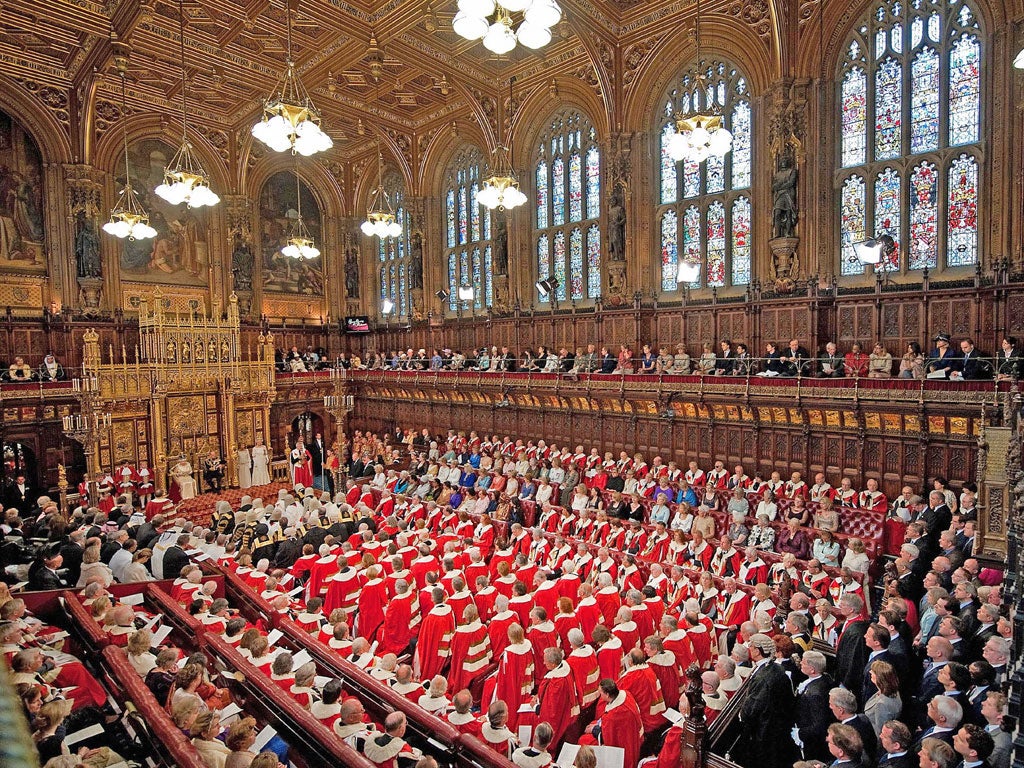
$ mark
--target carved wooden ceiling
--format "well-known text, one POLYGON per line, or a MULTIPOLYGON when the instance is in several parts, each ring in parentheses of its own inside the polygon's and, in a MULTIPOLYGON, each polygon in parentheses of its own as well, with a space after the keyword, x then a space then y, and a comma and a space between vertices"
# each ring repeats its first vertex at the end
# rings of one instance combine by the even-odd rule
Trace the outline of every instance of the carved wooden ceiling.
MULTIPOLYGON (((419 135, 458 119, 487 120, 492 134, 503 120, 509 79, 515 76, 520 91, 548 86, 555 75, 579 78, 599 92, 628 57, 642 58, 654 45, 645 43, 674 28, 693 11, 691 1, 639 2, 632 0, 562 0, 564 18, 553 30, 554 40, 539 52, 519 47, 508 56, 494 56, 479 43, 466 42, 451 30, 457 0, 185 0, 189 102, 210 128, 241 138, 285 66, 287 2, 293 2, 293 55, 305 85, 324 114, 324 126, 335 140, 339 159, 365 153, 372 140, 372 124, 383 123, 390 134, 419 135)), ((159 111, 172 119, 180 101, 179 8, 175 0, 0 0, 0 60, 9 74, 37 89, 54 89, 66 95, 72 125, 92 124, 100 132, 119 117, 120 88, 114 56, 128 55, 128 97, 130 112, 159 111)))

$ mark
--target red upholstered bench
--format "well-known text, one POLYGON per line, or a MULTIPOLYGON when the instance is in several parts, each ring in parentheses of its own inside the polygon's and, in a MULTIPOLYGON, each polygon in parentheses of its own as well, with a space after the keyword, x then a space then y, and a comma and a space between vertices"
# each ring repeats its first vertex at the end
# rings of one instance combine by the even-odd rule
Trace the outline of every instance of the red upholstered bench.
POLYGON ((99 653, 111 643, 110 638, 94 618, 86 607, 80 602, 77 593, 68 590, 61 593, 66 611, 82 637, 83 641, 92 653, 99 653))
POLYGON ((187 736, 177 728, 164 709, 160 707, 153 695, 132 666, 122 648, 110 646, 103 650, 104 661, 118 684, 123 688, 126 698, 132 701, 144 719, 147 726, 153 734, 164 746, 172 759, 172 763, 182 768, 207 768, 205 763, 187 736))

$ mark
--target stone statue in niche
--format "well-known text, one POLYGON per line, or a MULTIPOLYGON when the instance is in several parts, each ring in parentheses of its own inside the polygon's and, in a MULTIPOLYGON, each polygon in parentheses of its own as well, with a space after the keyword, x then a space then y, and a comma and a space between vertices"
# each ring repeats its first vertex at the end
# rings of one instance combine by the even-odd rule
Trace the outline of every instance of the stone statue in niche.
POLYGON ((234 278, 234 290, 239 291, 252 291, 254 255, 247 240, 241 233, 234 234, 231 267, 234 278))
POLYGON ((345 265, 345 287, 348 298, 353 299, 359 299, 360 288, 358 256, 358 250, 355 248, 351 248, 346 252, 345 265))
POLYGON ((494 248, 494 266, 495 274, 502 275, 508 275, 508 238, 507 217, 504 215, 495 215, 494 248))
POLYGON ((623 196, 621 184, 616 184, 610 197, 608 226, 609 256, 612 261, 626 261, 625 249, 627 216, 623 196))
POLYGON ((84 211, 80 211, 76 214, 75 223, 75 253, 77 268, 77 276, 84 278, 96 278, 101 277, 100 244, 94 221, 88 217, 84 211))
POLYGON ((422 262, 423 238, 422 233, 417 231, 412 234, 410 242, 410 260, 409 273, 410 289, 414 290, 423 288, 423 266, 422 262))
POLYGON ((779 152, 776 158, 776 168, 772 181, 773 205, 773 237, 784 238, 794 237, 798 216, 796 190, 798 177, 792 145, 787 144, 779 152))

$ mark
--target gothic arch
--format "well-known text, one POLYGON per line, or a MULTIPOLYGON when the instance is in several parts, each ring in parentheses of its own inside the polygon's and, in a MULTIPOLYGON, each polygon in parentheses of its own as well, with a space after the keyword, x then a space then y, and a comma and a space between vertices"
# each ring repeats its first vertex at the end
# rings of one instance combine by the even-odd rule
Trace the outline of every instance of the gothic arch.
POLYGON ((31 136, 41 154, 44 164, 65 163, 77 162, 68 131, 54 116, 16 82, 4 77, 0 77, 0 109, 22 125, 31 136))
POLYGON ((340 217, 345 215, 345 196, 337 180, 324 165, 312 158, 302 158, 297 165, 295 159, 288 153, 276 153, 268 159, 265 158, 247 178, 247 185, 244 190, 245 197, 258 204, 261 192, 268 179, 282 171, 294 172, 297 168, 300 177, 309 187, 325 217, 340 217))
MULTIPOLYGON (((234 186, 227 166, 217 151, 205 138, 194 131, 190 131, 188 137, 206 171, 210 176, 211 188, 219 195, 229 194, 234 186)), ((151 113, 147 115, 128 116, 126 126, 129 145, 141 139, 159 139, 175 149, 180 145, 181 135, 156 114, 151 113)), ((122 134, 122 126, 118 123, 110 126, 96 144, 94 155, 94 166, 105 171, 113 178, 124 151, 124 142, 122 134)))
MULTIPOLYGON (((649 64, 636 80, 623 111, 627 119, 622 128, 626 131, 646 133, 650 131, 661 108, 663 95, 682 70, 691 63, 696 53, 693 43, 691 26, 681 25, 674 34, 667 36, 648 58, 649 64)), ((750 27, 730 18, 715 15, 713 24, 702 25, 702 56, 706 59, 716 57, 732 61, 747 77, 754 98, 760 97, 780 74, 766 43, 750 27)))
POLYGON ((479 125, 465 120, 457 121, 457 137, 460 141, 452 141, 450 124, 435 131, 431 137, 420 163, 419 173, 421 194, 426 197, 439 195, 444 183, 442 176, 444 171, 454 155, 466 145, 477 146, 486 160, 489 156, 491 147, 479 125))
MULTIPOLYGON (((551 99, 548 85, 539 84, 520 105, 512 130, 516 168, 521 171, 533 165, 535 146, 541 133, 545 131, 554 113, 566 110, 579 110, 591 123, 597 131, 599 144, 606 145, 609 137, 608 114, 594 92, 577 81, 569 78, 555 78, 559 97, 556 105, 544 102, 551 99)), ((532 187, 532 181, 524 186, 532 187)))

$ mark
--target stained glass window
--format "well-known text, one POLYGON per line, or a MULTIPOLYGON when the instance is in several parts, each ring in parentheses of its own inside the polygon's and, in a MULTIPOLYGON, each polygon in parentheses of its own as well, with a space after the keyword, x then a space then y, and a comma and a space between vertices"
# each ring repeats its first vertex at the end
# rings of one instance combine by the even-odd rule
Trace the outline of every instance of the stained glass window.
POLYGON ((491 212, 479 205, 478 198, 482 160, 482 153, 474 147, 463 147, 454 155, 446 171, 445 182, 447 209, 445 213, 449 228, 447 256, 448 270, 446 290, 449 294, 447 301, 447 311, 481 309, 485 304, 485 298, 493 295, 491 268, 484 268, 484 261, 490 258, 489 242, 491 235, 491 212), (458 289, 463 286, 474 288, 473 302, 459 302, 458 289), (452 237, 451 227, 457 227, 457 236, 452 237), (472 246, 472 250, 466 250, 466 246, 472 246))
POLYGON ((679 75, 664 102, 666 106, 659 116, 660 151, 657 166, 661 204, 657 210, 660 233, 661 288, 665 293, 678 290, 679 261, 684 260, 702 265, 699 278, 691 288, 749 285, 752 277, 751 222, 752 208, 749 190, 752 182, 754 117, 748 81, 740 70, 725 61, 712 61, 700 72, 705 79, 703 88, 698 80, 696 67, 687 68, 679 75), (675 130, 675 116, 694 110, 706 110, 712 102, 722 112, 725 125, 733 134, 732 150, 722 158, 711 157, 702 163, 687 161, 676 163, 667 154, 667 145, 675 130))
POLYGON ((662 268, 662 291, 673 291, 677 289, 678 260, 678 218, 674 209, 667 209, 661 217, 661 246, 662 268))
POLYGON ((601 237, 600 230, 597 224, 593 224, 588 228, 587 239, 587 292, 590 297, 599 297, 602 292, 602 280, 600 267, 601 263, 601 237))
POLYGON ((902 88, 902 67, 896 60, 889 58, 876 70, 875 85, 875 142, 876 158, 880 160, 896 158, 902 154, 902 108, 901 104, 902 88))
POLYGON ((569 221, 574 222, 579 222, 582 218, 583 213, 582 184, 582 160, 578 152, 574 152, 570 157, 569 166, 569 221))
POLYGON ((664 127, 661 134, 661 148, 660 155, 661 203, 670 203, 675 201, 677 194, 677 162, 668 154, 668 143, 671 137, 676 131, 673 122, 667 122, 664 127))
POLYGON ((839 71, 840 165, 849 171, 837 177, 837 192, 840 199, 841 274, 862 276, 868 268, 857 260, 850 246, 859 240, 888 233, 898 244, 888 268, 895 271, 970 266, 977 263, 979 250, 977 212, 979 182, 980 118, 985 45, 971 0, 879 0, 852 30, 839 71))
MULTIPOLYGON (((484 271, 487 276, 491 276, 493 268, 492 259, 492 249, 490 245, 487 245, 484 250, 484 271)), ((493 282, 490 278, 485 281, 485 289, 484 293, 487 307, 493 306, 494 301, 493 288, 493 282)))
MULTIPOLYGON (((601 291, 601 243, 598 220, 601 210, 601 171, 597 132, 586 117, 577 111, 566 110, 556 114, 539 140, 534 173, 537 192, 536 231, 538 280, 552 277, 558 281, 555 299, 578 301, 597 298, 601 291)), ((552 297, 538 294, 537 300, 547 305, 552 297)))
MULTIPOLYGON (((547 279, 550 275, 550 261, 549 238, 548 234, 542 234, 537 241, 537 260, 538 282, 547 279)), ((543 294, 538 290, 538 301, 541 303, 546 303, 550 301, 550 294, 543 294)))
POLYGON ((558 283, 556 292, 559 300, 564 300, 566 297, 566 276, 567 272, 566 265, 566 254, 565 231, 557 231, 554 236, 552 253, 553 261, 553 270, 552 275, 558 283))
POLYGON ((581 229, 575 227, 570 235, 569 270, 570 291, 569 295, 572 300, 581 300, 585 294, 583 279, 584 272, 583 263, 583 235, 581 229))
POLYGON ((866 79, 863 69, 854 67, 843 77, 841 98, 842 112, 842 167, 849 167, 865 162, 866 156, 866 79))
MULTIPOLYGON (((691 206, 685 210, 683 218, 682 240, 683 244, 683 252, 680 259, 695 263, 702 263, 701 211, 697 207, 691 206)), ((700 280, 690 283, 690 287, 695 288, 700 286, 700 280)))
POLYGON ((854 176, 847 179, 843 186, 841 196, 841 251, 842 255, 841 270, 843 275, 863 273, 863 265, 859 262, 853 248, 853 244, 866 239, 866 214, 865 185, 862 177, 854 176))
POLYGON ((726 246, 725 209, 721 202, 716 200, 709 207, 707 214, 707 285, 719 287, 725 285, 725 260, 726 246))
POLYGON ((736 285, 745 285, 750 283, 752 267, 751 258, 751 205, 749 197, 740 197, 734 201, 731 212, 732 264, 732 283, 736 285))
POLYGON ((948 178, 948 207, 947 264, 951 266, 968 266, 977 263, 978 255, 977 189, 978 173, 978 164, 974 157, 966 154, 962 154, 951 163, 948 178))
MULTIPOLYGON (((385 173, 383 184, 391 203, 395 207, 396 219, 402 226, 402 232, 398 237, 384 238, 373 238, 377 241, 378 259, 383 265, 380 271, 380 293, 381 301, 388 299, 394 303, 392 314, 401 317, 407 317, 411 309, 408 291, 407 268, 407 240, 409 236, 409 219, 403 206, 404 194, 402 179, 396 172, 385 173)), ((446 219, 449 236, 454 236, 453 219, 446 219)))
POLYGON ((596 146, 591 146, 586 152, 586 178, 587 200, 587 218, 597 218, 600 214, 600 172, 599 151, 596 146))
POLYGON ((901 185, 899 172, 891 168, 887 168, 877 176, 875 182, 874 225, 873 232, 877 235, 890 235, 896 243, 896 250, 890 257, 890 262, 886 268, 890 270, 899 269, 899 255, 903 244, 901 226, 901 202, 900 197, 901 185))

